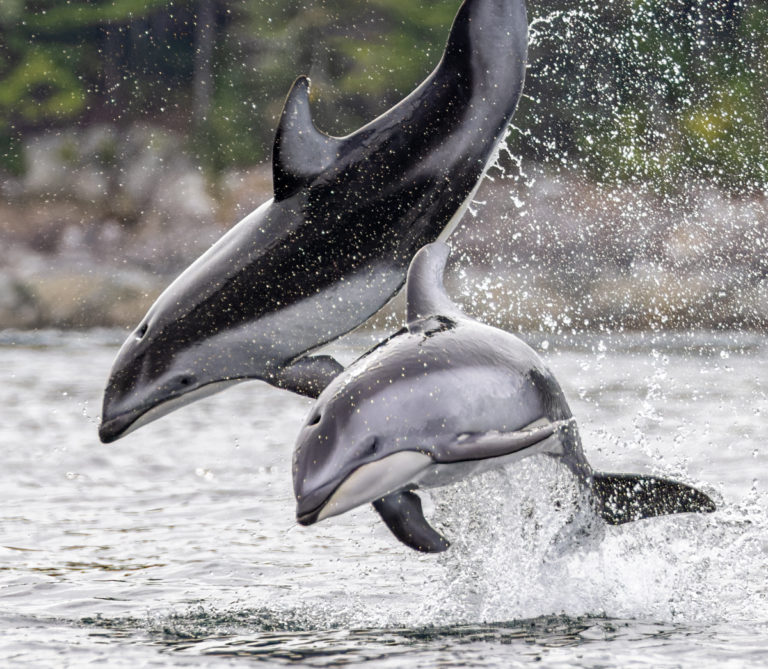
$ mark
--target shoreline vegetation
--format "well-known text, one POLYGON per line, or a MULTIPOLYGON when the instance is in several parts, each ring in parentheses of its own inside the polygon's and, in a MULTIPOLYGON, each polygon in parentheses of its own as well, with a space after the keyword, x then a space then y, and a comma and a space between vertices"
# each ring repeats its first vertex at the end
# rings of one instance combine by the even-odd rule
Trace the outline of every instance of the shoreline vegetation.
MULTIPOLYGON (((468 311, 493 324, 515 331, 565 332, 652 329, 767 329, 768 325, 768 200, 765 194, 733 195, 699 182, 674 194, 653 192, 648 186, 609 186, 534 163, 492 169, 450 242, 457 256, 448 277, 449 289, 468 311)), ((0 206, 0 328, 45 328, 134 327, 169 282, 233 224, 272 195, 269 165, 228 172, 212 184, 167 131, 147 125, 135 126, 126 134, 107 124, 76 131, 45 133, 25 147, 30 166, 24 176, 3 181, 0 206)), ((373 325, 395 324, 402 318, 397 299, 373 325)))
MULTIPOLYGON (((272 194, 269 158, 276 123, 290 84, 301 72, 312 77, 312 115, 320 129, 339 136, 361 126, 407 95, 438 62, 459 0, 367 0, 355 4, 344 0, 74 0, 0 1, 0 328, 134 326, 164 287, 228 228, 272 194)), ((525 89, 500 161, 450 241, 455 249, 449 288, 471 313, 502 327, 546 332, 656 328, 768 328, 768 30, 768 3, 640 0, 621 3, 546 1, 529 4, 530 45, 525 89)), ((402 317, 390 311, 390 323, 402 317)))

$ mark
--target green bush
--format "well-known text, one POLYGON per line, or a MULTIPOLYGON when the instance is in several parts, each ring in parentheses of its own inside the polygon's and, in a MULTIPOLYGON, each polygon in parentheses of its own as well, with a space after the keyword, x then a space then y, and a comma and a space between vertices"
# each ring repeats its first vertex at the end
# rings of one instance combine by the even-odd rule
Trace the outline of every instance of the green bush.
MULTIPOLYGON (((0 7, 0 168, 19 171, 18 145, 25 136, 45 128, 104 121, 127 124, 142 118, 186 133, 198 160, 215 174, 231 167, 250 165, 267 159, 283 99, 297 74, 311 75, 313 109, 318 127, 333 134, 346 134, 376 116, 409 92, 438 63, 458 0, 84 0, 2 0, 0 7), (195 54, 205 33, 198 24, 207 3, 213 3, 212 61, 202 64, 195 54), (209 96, 199 97, 200 83, 212 79, 209 96)), ((633 0, 622 2, 547 0, 530 6, 532 44, 525 92, 510 141, 512 153, 603 181, 637 181, 659 190, 675 189, 690 179, 704 179, 736 192, 762 189, 768 181, 768 113, 764 95, 768 87, 768 2, 764 0, 633 0)))

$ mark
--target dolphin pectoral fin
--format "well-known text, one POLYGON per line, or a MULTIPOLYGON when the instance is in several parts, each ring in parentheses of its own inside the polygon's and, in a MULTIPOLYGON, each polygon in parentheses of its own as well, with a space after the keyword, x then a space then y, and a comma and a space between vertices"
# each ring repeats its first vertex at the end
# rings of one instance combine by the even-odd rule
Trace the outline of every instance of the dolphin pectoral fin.
POLYGON ((274 383, 278 387, 312 398, 317 398, 325 387, 339 374, 344 370, 343 366, 331 356, 325 355, 302 357, 279 371, 274 383))
POLYGON ((433 553, 444 551, 451 545, 446 539, 430 526, 424 517, 420 498, 412 491, 401 491, 384 497, 373 502, 374 507, 390 530, 402 543, 420 552, 433 553))
POLYGON ((597 511, 606 522, 615 525, 661 515, 690 512, 713 512, 716 508, 714 503, 707 495, 696 489, 681 483, 658 477, 626 474, 593 473, 591 485, 597 511))
POLYGON ((300 75, 294 83, 287 97, 276 133, 273 149, 273 183, 275 199, 279 201, 288 197, 299 188, 324 171, 338 158, 343 141, 329 136, 317 130, 312 120, 309 99, 310 82, 308 77, 300 75))
MULTIPOLYGON (((548 422, 539 426, 512 432, 494 432, 472 433, 460 436, 446 445, 434 449, 433 457, 436 463, 443 464, 480 460, 506 456, 529 448, 537 445, 550 446, 550 442, 546 441, 571 421, 552 422, 548 422)), ((551 444, 551 449, 546 450, 542 448, 541 452, 547 452, 560 453, 559 441, 553 440, 551 444)))

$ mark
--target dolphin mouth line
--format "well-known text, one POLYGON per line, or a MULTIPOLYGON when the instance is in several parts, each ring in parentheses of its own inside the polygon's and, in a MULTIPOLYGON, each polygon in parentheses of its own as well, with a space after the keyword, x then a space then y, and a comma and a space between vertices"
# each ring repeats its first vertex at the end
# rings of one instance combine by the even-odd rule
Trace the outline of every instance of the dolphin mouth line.
POLYGON ((99 427, 99 434, 100 440, 104 443, 110 443, 115 441, 136 428, 130 428, 140 417, 149 411, 154 407, 151 407, 145 410, 139 409, 132 409, 119 414, 111 418, 106 421, 102 421, 99 427))
POLYGON ((338 515, 366 503, 371 502, 401 490, 417 488, 421 481, 431 488, 429 472, 435 467, 447 466, 476 465, 484 461, 497 463, 506 459, 539 452, 557 438, 557 433, 574 422, 573 417, 549 425, 545 418, 531 423, 523 429, 530 432, 528 443, 523 443, 505 453, 500 453, 488 458, 464 457, 442 461, 419 450, 400 451, 380 460, 362 464, 338 479, 321 502, 309 510, 302 512, 297 511, 296 519, 299 524, 308 526, 332 516, 338 515))
POLYGON ((323 500, 311 509, 300 514, 297 512, 296 518, 298 523, 304 526, 308 526, 318 522, 319 516, 323 510, 328 504, 334 495, 348 479, 352 476, 362 467, 367 465, 360 465, 360 466, 338 478, 330 491, 323 500))
POLYGON ((310 525, 330 517, 338 515, 364 504, 372 502, 395 492, 417 484, 419 478, 435 464, 433 458, 420 451, 410 450, 395 453, 379 460, 362 464, 341 478, 320 504, 307 511, 297 510, 297 522, 303 525, 310 525))
MULTIPOLYGON (((319 515, 323 508, 328 502, 333 492, 326 499, 313 509, 300 515, 297 514, 297 522, 304 526, 308 526, 317 522, 319 515)), ((334 488, 334 492, 339 488, 345 479, 344 479, 334 488)))
MULTIPOLYGON (((344 476, 339 478, 336 484, 325 498, 324 500, 310 510, 297 515, 297 522, 304 526, 309 526, 321 520, 320 516, 325 508, 329 505, 334 496, 346 482, 354 476, 361 469, 372 463, 367 463, 356 468, 344 476)), ((397 491, 392 490, 382 496, 397 491)), ((403 488, 408 487, 408 484, 404 484, 403 488)))
POLYGON ((228 386, 248 380, 248 376, 220 381, 212 381, 183 392, 175 391, 171 393, 160 402, 142 407, 127 410, 102 422, 99 428, 99 437, 103 443, 111 443, 134 431, 140 427, 170 413, 176 409, 213 394, 228 386))

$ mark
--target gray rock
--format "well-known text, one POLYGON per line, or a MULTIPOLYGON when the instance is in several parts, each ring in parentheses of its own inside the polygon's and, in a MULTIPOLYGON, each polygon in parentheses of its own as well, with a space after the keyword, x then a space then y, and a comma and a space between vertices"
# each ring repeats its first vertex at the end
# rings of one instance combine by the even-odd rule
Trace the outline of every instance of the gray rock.
POLYGON ((28 328, 38 326, 41 321, 39 308, 33 293, 23 281, 7 273, 0 273, 0 328, 28 328))
POLYGON ((215 212, 215 202, 210 195, 203 175, 184 152, 182 138, 164 129, 150 126, 135 126, 124 132, 113 126, 102 124, 86 128, 49 131, 28 139, 23 147, 27 169, 22 183, 26 194, 47 197, 56 196, 95 205, 107 216, 116 216, 127 221, 139 220, 147 211, 159 212, 171 218, 192 218, 197 221, 211 219, 215 212))

